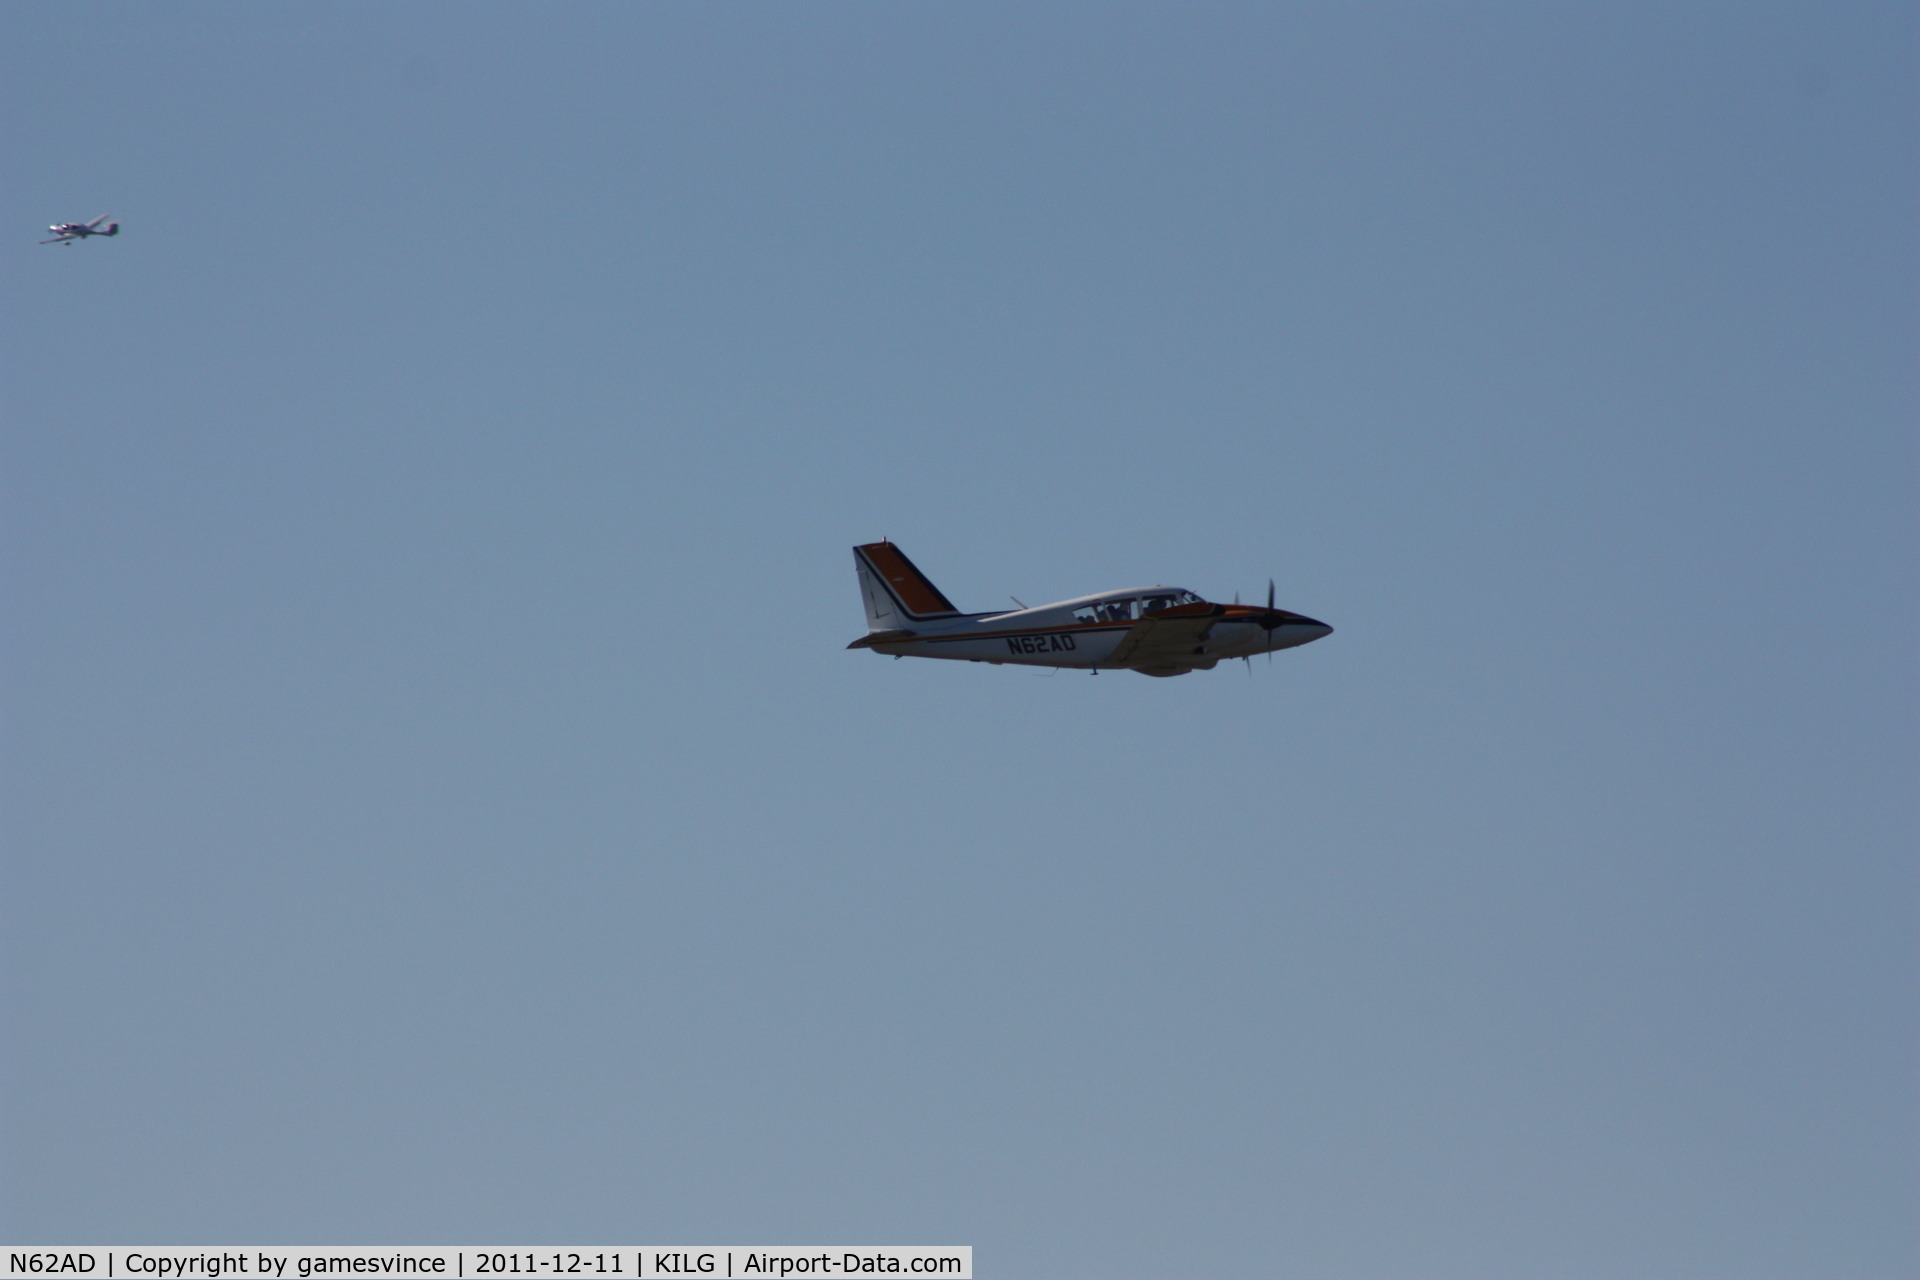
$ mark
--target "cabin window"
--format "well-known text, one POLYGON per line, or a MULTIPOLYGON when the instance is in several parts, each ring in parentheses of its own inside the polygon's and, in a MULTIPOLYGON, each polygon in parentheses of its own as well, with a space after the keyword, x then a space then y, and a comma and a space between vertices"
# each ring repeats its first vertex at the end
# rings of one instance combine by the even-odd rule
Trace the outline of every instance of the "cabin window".
POLYGON ((1201 598, 1189 591, 1182 590, 1166 593, 1158 593, 1144 597, 1104 601, 1077 608, 1072 615, 1076 624, 1129 622, 1142 616, 1148 611, 1166 609, 1189 604, 1204 603, 1201 598))

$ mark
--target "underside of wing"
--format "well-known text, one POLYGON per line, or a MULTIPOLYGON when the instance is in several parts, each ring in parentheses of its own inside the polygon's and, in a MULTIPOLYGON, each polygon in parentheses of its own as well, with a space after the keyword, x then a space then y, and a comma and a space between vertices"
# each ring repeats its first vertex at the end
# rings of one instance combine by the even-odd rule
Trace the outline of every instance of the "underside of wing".
POLYGON ((1187 668, 1211 664, 1201 650, 1207 634, 1217 619, 1209 616, 1166 618, 1142 618, 1133 625, 1103 665, 1110 667, 1149 668, 1187 668))

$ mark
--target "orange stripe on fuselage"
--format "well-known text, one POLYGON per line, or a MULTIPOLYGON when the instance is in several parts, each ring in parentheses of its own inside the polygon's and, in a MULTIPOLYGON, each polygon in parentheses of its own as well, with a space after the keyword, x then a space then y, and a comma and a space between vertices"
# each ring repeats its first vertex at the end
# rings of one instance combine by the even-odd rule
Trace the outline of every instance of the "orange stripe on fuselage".
POLYGON ((909 612, 920 617, 959 612, 897 547, 889 542, 862 545, 857 548, 873 569, 878 573, 909 612))

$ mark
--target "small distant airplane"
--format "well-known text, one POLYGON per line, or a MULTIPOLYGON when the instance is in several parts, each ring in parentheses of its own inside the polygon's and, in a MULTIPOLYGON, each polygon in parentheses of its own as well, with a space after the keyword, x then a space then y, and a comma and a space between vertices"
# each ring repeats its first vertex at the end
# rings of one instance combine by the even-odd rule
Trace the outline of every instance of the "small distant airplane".
POLYGON ((1150 676, 1169 677, 1213 668, 1221 658, 1241 658, 1305 644, 1330 634, 1333 628, 1315 619, 1274 607, 1271 580, 1266 607, 1212 603, 1187 590, 1159 586, 1107 592, 1035 607, 983 614, 961 614, 894 544, 884 541, 853 548, 870 631, 847 647, 894 655, 1082 669, 1125 668, 1150 676))
POLYGON ((121 226, 116 222, 110 223, 103 230, 99 224, 107 222, 108 214, 87 223, 52 224, 48 229, 54 233, 54 237, 40 242, 41 244, 54 243, 67 244, 92 236, 113 236, 118 234, 121 226))

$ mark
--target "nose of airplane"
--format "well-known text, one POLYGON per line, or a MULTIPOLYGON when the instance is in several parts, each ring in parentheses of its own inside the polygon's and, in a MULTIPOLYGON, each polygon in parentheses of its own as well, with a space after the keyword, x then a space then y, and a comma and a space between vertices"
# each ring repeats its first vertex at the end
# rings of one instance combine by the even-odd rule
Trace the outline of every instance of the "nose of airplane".
POLYGON ((1286 648, 1299 646, 1322 638, 1332 633, 1333 628, 1318 620, 1302 615, 1288 613, 1274 616, 1264 624, 1268 627, 1270 637, 1269 648, 1286 648))
POLYGON ((1302 616, 1293 621, 1290 628, 1302 636, 1301 644, 1322 638, 1332 633, 1333 629, 1330 625, 1315 619, 1302 616))
POLYGON ((1269 651, 1300 646, 1330 635, 1333 628, 1316 619, 1283 610, 1270 610, 1257 620, 1267 630, 1267 639, 1265 648, 1269 651))

